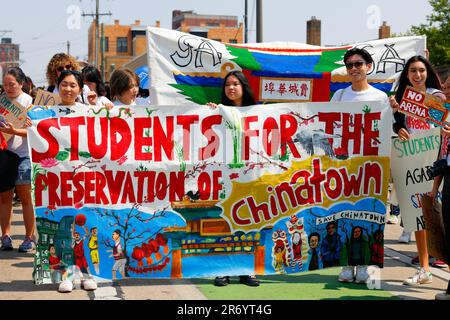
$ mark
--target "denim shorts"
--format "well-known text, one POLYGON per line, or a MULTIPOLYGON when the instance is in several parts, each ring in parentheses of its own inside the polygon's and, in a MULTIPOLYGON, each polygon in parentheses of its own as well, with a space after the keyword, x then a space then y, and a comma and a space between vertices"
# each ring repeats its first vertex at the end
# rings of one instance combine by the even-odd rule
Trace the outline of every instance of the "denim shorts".
POLYGON ((30 158, 28 157, 23 157, 25 158, 20 158, 19 162, 17 178, 16 179, 16 185, 20 185, 31 184, 31 165, 30 158))

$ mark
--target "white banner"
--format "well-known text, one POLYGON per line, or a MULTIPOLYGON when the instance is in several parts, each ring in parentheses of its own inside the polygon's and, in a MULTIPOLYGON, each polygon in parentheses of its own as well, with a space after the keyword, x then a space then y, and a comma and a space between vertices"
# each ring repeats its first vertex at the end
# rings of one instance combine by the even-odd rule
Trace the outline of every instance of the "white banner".
POLYGON ((215 102, 220 103, 221 90, 223 79, 228 72, 238 69, 245 74, 253 90, 258 103, 271 102, 326 102, 330 100, 330 96, 339 89, 351 85, 342 59, 346 51, 354 47, 364 48, 372 55, 374 62, 373 67, 368 76, 370 84, 385 92, 392 92, 398 77, 408 59, 417 54, 424 55, 425 45, 425 36, 390 38, 351 44, 338 47, 324 47, 292 42, 277 42, 253 44, 228 44, 173 30, 152 27, 148 27, 148 58, 150 85, 150 94, 153 103, 157 105, 182 104, 215 102))
POLYGON ((427 174, 427 167, 432 166, 434 161, 436 161, 439 150, 440 138, 440 128, 434 128, 434 129, 412 134, 409 140, 403 141, 397 138, 393 140, 392 147, 391 162, 392 174, 397 194, 404 230, 410 232, 424 230, 424 224, 422 212, 421 196, 425 193, 432 191, 433 179, 427 174))

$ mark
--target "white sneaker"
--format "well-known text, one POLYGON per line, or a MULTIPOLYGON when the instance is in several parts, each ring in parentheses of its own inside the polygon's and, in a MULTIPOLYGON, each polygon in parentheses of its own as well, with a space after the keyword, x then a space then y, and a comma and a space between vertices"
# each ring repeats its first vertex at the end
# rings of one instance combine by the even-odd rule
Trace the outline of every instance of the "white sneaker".
POLYGON ((63 293, 68 293, 73 291, 74 287, 73 282, 69 280, 65 280, 60 283, 58 288, 58 292, 63 293))
POLYGON ((443 292, 445 293, 440 293, 435 295, 435 300, 450 300, 450 294, 443 292))
POLYGON ((97 290, 97 284, 95 280, 91 278, 89 278, 81 280, 81 288, 87 291, 97 290))
POLYGON ((355 283, 367 283, 367 281, 369 278, 368 269, 367 271, 367 266, 363 265, 358 265, 357 267, 356 265, 356 270, 355 283))
POLYGON ((411 234, 413 233, 409 232, 403 231, 401 235, 398 240, 399 243, 409 243, 411 240, 411 234))
POLYGON ((354 280, 354 267, 352 266, 346 266, 344 267, 343 267, 338 277, 338 281, 343 282, 353 282, 354 280))
POLYGON ((403 282, 404 285, 413 285, 411 286, 423 284, 428 284, 432 282, 432 276, 431 272, 426 272, 424 268, 419 268, 414 275, 410 277, 403 282))

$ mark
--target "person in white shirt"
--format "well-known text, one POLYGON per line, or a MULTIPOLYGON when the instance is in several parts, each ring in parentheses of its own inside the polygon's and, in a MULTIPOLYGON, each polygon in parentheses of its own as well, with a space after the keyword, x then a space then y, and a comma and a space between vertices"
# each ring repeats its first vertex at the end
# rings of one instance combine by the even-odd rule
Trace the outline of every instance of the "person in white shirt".
POLYGON ((84 83, 88 87, 90 91, 88 95, 88 102, 97 106, 103 106, 109 108, 109 109, 113 107, 113 103, 107 98, 107 91, 105 85, 102 80, 99 70, 93 66, 89 65, 84 67, 82 71, 82 75, 84 83))
POLYGON ((111 74, 110 83, 111 93, 111 97, 113 101, 114 106, 134 106, 149 105, 149 100, 142 98, 138 98, 139 90, 139 85, 140 81, 139 76, 130 69, 125 68, 123 69, 117 69, 111 74))
MULTIPOLYGON (((81 73, 77 71, 69 70, 63 70, 58 78, 57 83, 59 93, 61 100, 60 106, 72 108, 82 106, 84 105, 80 103, 76 100, 82 90, 83 85, 83 81, 81 73)), ((97 284, 94 278, 91 277, 90 274, 83 273, 81 283, 82 288, 89 291, 97 289, 97 284)), ((58 291, 64 293, 71 292, 74 287, 73 283, 73 279, 65 279, 59 284, 58 291)), ((75 230, 73 229, 73 233, 75 234, 75 230)), ((73 227, 75 229, 75 223, 73 227)))
MULTIPOLYGON (((7 134, 12 135, 7 145, 7 150, 16 154, 19 158, 19 166, 15 168, 17 174, 14 188, 0 193, 0 222, 2 231, 1 250, 12 250, 13 247, 10 235, 11 227, 12 202, 15 190, 21 202, 25 229, 25 239, 19 247, 19 252, 28 252, 34 249, 35 245, 33 238, 35 227, 35 220, 31 194, 31 165, 27 140, 27 133, 26 128, 30 123, 28 120, 23 128, 15 128, 13 124, 9 122, 0 123, 0 132, 7 134)), ((32 97, 22 91, 23 84, 26 80, 26 76, 21 69, 17 67, 13 67, 6 71, 3 78, 3 83, 6 97, 9 101, 18 103, 26 108, 30 106, 32 102, 32 97)))
MULTIPOLYGON (((74 57, 65 53, 57 53, 52 57, 47 66, 46 76, 48 81, 49 85, 46 90, 53 93, 58 94, 59 90, 57 83, 59 77, 62 71, 67 70, 80 71, 80 67, 78 63, 74 57)), ((77 101, 84 104, 88 104, 88 97, 90 90, 87 85, 82 85, 82 91, 77 98, 77 101)))
MULTIPOLYGON (((337 102, 366 101, 381 101, 385 103, 390 103, 386 93, 370 85, 367 79, 367 75, 371 70, 373 66, 373 60, 369 52, 364 49, 357 48, 349 49, 344 56, 344 62, 348 75, 351 79, 351 85, 346 88, 337 90, 330 101, 337 102)), ((367 283, 369 276, 366 263, 364 263, 364 255, 361 252, 359 261, 363 262, 358 264, 354 263, 355 260, 350 256, 348 258, 349 265, 343 267, 337 279, 342 282, 346 282, 367 283)))

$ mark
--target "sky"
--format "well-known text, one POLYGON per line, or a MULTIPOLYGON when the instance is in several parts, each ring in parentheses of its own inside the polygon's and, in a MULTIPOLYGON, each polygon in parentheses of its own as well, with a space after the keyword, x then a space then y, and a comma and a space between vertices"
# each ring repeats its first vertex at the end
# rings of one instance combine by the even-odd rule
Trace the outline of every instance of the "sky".
MULTIPOLYGON (((306 21, 314 16, 322 22, 322 45, 339 45, 370 40, 378 38, 378 28, 385 20, 393 33, 403 33, 413 25, 418 25, 426 22, 426 17, 432 13, 428 0, 308 0, 263 0, 263 42, 286 41, 306 43, 306 21)), ((67 52, 67 42, 70 41, 70 54, 82 60, 87 59, 87 47, 88 29, 93 17, 82 17, 83 13, 89 14, 95 12, 96 0, 62 0, 14 1, 0 0, 2 4, 0 12, 0 37, 11 37, 13 42, 20 45, 20 66, 36 85, 41 86, 46 84, 45 72, 48 61, 57 52, 67 52), (19 11, 17 4, 23 5, 19 11), (5 34, 4 30, 13 30, 5 34)), ((154 26, 158 19, 162 28, 171 29, 172 10, 193 10, 199 14, 235 15, 243 23, 245 0, 100 0, 100 12, 111 12, 113 16, 103 16, 100 23, 113 24, 115 19, 119 19, 121 24, 131 24, 140 19, 142 25, 154 26)), ((248 0, 249 42, 256 42, 256 14, 256 0, 248 0)))

